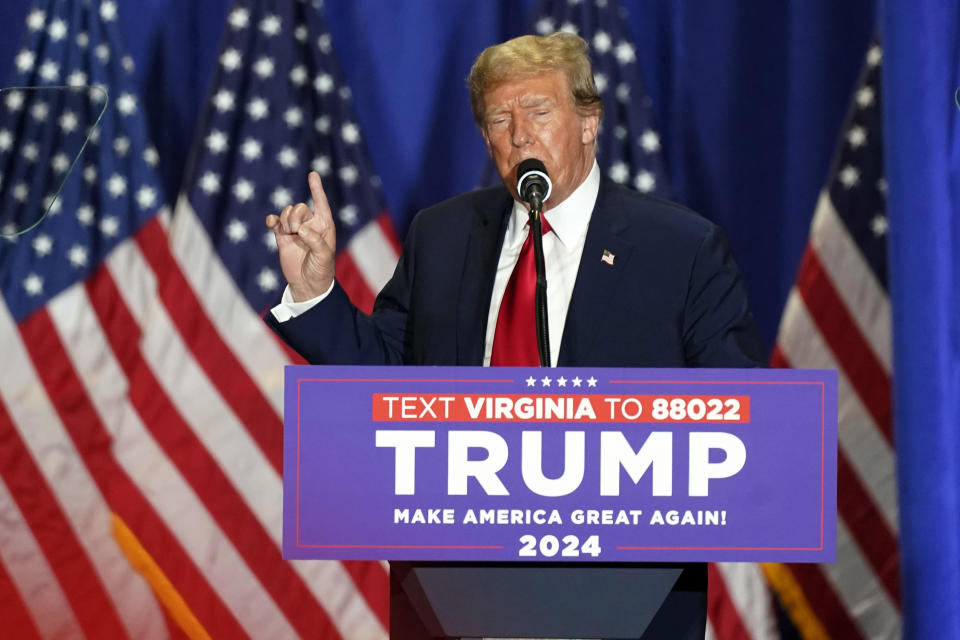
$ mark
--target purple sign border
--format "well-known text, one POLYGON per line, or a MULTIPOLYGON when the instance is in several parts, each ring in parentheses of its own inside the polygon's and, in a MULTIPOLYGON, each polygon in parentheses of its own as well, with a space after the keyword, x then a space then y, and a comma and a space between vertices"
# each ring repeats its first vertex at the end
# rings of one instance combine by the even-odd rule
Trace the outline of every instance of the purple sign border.
MULTIPOLYGON (((696 370, 700 373, 715 372, 718 379, 651 379, 651 375, 690 373, 689 369, 583 369, 550 369, 551 372, 612 373, 630 373, 645 374, 635 379, 607 379, 604 384, 613 385, 738 385, 815 386, 820 387, 819 480, 819 546, 617 546, 615 550, 662 553, 662 557, 652 557, 646 552, 642 558, 621 558, 616 561, 675 561, 680 560, 824 562, 832 560, 835 555, 836 513, 831 519, 826 517, 827 502, 836 506, 836 499, 826 500, 827 477, 827 440, 836 445, 835 421, 827 421, 828 398, 836 409, 836 372, 821 370, 748 369, 696 370), (811 374, 819 380, 761 380, 755 378, 765 372, 811 374), (704 559, 703 552, 748 552, 743 557, 726 554, 704 559), (771 552, 792 552, 787 558, 771 552), (825 540, 828 523, 832 539, 825 540), (744 373, 743 377, 732 378, 738 373, 744 373)), ((515 384, 532 371, 542 373, 543 369, 501 368, 497 372, 518 374, 511 378, 469 377, 480 372, 488 375, 492 373, 489 368, 419 367, 364 367, 290 366, 286 368, 287 399, 291 400, 289 383, 296 382, 296 469, 293 475, 295 487, 295 535, 291 545, 298 550, 381 550, 386 553, 376 559, 384 559, 393 550, 503 550, 505 545, 393 545, 307 544, 300 541, 300 451, 302 391, 302 383, 490 383, 515 384), (418 371, 436 373, 451 371, 465 373, 466 377, 414 377, 409 375, 418 371), (318 370, 330 375, 297 375, 303 373, 316 374, 318 370), (381 375, 384 373, 403 373, 399 377, 381 375)), ((403 555, 402 559, 476 560, 475 556, 459 558, 446 555, 441 559, 428 555, 421 557, 403 555)), ((336 554, 311 556, 296 551, 288 557, 353 558, 336 554)), ((835 489, 836 462, 830 466, 834 476, 829 484, 835 489)), ((284 470, 285 491, 289 491, 288 472, 284 470)), ((285 530, 284 556, 290 551, 285 530)), ((284 434, 289 435, 289 416, 284 434)), ((498 556, 491 561, 511 560, 498 556)), ((285 528, 290 523, 285 510, 285 528)), ((683 395, 672 390, 669 395, 683 395)))

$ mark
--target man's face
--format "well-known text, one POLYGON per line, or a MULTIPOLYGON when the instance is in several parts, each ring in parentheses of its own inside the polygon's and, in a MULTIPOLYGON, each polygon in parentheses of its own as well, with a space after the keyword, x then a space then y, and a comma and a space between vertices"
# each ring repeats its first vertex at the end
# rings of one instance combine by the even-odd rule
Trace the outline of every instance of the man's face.
POLYGON ((594 146, 599 120, 599 115, 580 115, 575 108, 566 75, 563 71, 553 71, 532 77, 504 83, 487 92, 484 96, 485 114, 482 128, 485 141, 503 182, 515 199, 519 199, 516 189, 516 168, 524 159, 537 158, 543 162, 552 181, 553 191, 543 208, 547 210, 565 200, 590 172, 595 156, 594 146))

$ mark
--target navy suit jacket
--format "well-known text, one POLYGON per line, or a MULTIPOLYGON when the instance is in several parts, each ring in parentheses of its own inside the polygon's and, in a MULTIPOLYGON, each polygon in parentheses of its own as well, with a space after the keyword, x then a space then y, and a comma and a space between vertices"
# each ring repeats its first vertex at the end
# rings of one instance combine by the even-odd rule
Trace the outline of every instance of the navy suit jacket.
MULTIPOLYGON (((642 195, 604 179, 592 215, 562 337, 558 366, 680 367, 749 367, 763 363, 763 353, 748 306, 745 285, 730 255, 723 233, 717 226, 680 205, 642 195), (612 266, 601 260, 605 249, 614 255, 612 266)), ((500 251, 513 202, 505 187, 496 187, 461 195, 420 212, 412 222, 396 272, 377 298, 372 315, 367 316, 353 307, 338 283, 328 297, 306 313, 279 324, 270 313, 266 322, 312 364, 343 364, 481 365, 490 300, 500 251)))

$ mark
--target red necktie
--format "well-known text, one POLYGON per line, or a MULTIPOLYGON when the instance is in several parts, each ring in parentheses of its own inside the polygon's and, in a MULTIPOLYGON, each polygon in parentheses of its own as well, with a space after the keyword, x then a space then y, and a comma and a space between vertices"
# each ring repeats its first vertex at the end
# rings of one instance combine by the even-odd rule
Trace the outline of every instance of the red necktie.
MULTIPOLYGON (((540 364, 536 333, 535 306, 536 273, 532 238, 532 234, 528 233, 505 291, 499 310, 492 348, 490 366, 536 366, 540 364)), ((546 218, 541 217, 542 223, 542 231, 544 235, 551 230, 546 218)))

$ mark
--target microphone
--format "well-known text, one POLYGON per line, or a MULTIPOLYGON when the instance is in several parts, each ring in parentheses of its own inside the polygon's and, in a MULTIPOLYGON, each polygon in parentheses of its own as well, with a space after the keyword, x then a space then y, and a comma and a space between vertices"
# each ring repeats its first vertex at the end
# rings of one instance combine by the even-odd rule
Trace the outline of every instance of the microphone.
POLYGON ((531 209, 539 212, 543 204, 550 196, 552 189, 552 184, 543 163, 539 159, 529 158, 519 164, 517 171, 518 180, 517 185, 517 192, 522 200, 530 205, 531 209))
POLYGON ((547 284, 542 241, 542 227, 541 214, 543 202, 547 200, 552 190, 552 185, 544 165, 539 159, 529 158, 519 164, 517 171, 518 180, 517 191, 523 201, 529 205, 530 236, 532 240, 536 276, 534 305, 539 359, 541 366, 550 367, 550 352, 548 326, 547 284))

